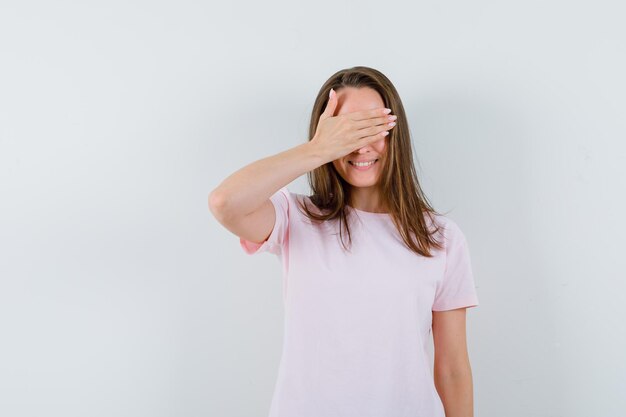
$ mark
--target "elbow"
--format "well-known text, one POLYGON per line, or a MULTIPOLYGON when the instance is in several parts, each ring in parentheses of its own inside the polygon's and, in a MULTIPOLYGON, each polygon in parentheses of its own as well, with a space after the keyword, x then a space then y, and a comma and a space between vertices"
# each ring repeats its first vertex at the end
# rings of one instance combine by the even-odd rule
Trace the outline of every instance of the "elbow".
POLYGON ((445 365, 439 364, 435 364, 434 369, 434 373, 436 378, 441 379, 448 379, 465 378, 469 375, 471 379, 472 370, 469 361, 463 361, 453 364, 445 365))
POLYGON ((209 210, 213 215, 217 219, 221 221, 224 217, 227 212, 227 200, 218 190, 213 190, 208 197, 208 206, 209 210))

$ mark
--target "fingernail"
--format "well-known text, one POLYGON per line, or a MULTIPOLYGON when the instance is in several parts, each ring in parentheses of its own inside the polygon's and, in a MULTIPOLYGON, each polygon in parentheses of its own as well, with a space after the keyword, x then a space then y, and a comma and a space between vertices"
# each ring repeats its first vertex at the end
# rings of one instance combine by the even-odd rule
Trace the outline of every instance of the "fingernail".
POLYGON ((385 108, 384 111, 385 114, 389 114, 391 111, 391 109, 387 108, 385 108))
POLYGON ((329 93, 329 98, 332 98, 333 92, 334 94, 334 90, 332 87, 329 93))

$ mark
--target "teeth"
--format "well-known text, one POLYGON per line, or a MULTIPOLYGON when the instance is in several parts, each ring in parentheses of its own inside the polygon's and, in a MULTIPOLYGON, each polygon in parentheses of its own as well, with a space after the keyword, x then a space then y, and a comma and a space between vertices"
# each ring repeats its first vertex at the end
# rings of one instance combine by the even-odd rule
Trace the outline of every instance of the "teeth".
POLYGON ((372 160, 374 161, 366 162, 351 162, 353 165, 361 167, 369 166, 373 164, 376 160, 372 160))

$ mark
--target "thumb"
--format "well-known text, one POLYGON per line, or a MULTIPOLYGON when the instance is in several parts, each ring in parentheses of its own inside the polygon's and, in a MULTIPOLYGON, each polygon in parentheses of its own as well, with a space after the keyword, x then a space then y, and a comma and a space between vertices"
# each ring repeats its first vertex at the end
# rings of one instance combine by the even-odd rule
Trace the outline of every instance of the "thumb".
POLYGON ((329 95, 329 99, 328 101, 325 109, 321 116, 322 120, 329 117, 333 117, 335 110, 337 106, 337 101, 336 92, 331 88, 329 95))

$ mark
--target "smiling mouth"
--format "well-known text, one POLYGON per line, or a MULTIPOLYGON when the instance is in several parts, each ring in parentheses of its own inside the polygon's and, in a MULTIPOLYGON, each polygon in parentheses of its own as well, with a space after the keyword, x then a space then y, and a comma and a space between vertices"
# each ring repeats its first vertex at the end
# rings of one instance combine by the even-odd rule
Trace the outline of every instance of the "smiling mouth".
POLYGON ((348 163, 356 167, 367 167, 372 165, 378 161, 380 159, 376 159, 364 164, 362 163, 358 165, 355 165, 352 161, 348 161, 348 163))

